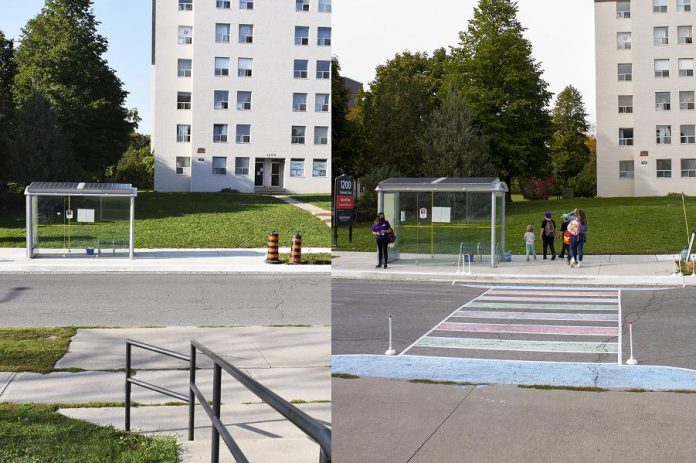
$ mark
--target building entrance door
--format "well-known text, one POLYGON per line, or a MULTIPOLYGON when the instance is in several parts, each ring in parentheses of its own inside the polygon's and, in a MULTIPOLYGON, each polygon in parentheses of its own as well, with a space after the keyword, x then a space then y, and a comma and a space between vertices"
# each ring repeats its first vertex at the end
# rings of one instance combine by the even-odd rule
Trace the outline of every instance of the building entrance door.
POLYGON ((281 162, 271 162, 271 187, 279 187, 283 185, 281 185, 282 177, 282 166, 281 162))
POLYGON ((255 165, 255 186, 263 186, 264 184, 264 162, 256 162, 255 165))

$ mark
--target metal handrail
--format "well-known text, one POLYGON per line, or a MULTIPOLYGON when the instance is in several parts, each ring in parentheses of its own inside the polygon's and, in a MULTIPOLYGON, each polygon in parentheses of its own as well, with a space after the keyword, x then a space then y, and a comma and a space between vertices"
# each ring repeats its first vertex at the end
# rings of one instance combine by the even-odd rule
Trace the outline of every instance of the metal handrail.
POLYGON ((131 364, 132 346, 163 355, 178 359, 183 361, 190 362, 190 356, 178 352, 133 340, 126 338, 126 351, 125 406, 125 427, 126 431, 131 431, 131 388, 133 384, 185 402, 189 402, 189 396, 177 392, 157 385, 140 380, 131 377, 131 364))
POLYGON ((213 426, 211 463, 219 463, 219 439, 223 440, 237 462, 246 463, 247 459, 220 419, 221 389, 221 375, 222 369, 234 378, 248 390, 274 409, 320 446, 320 463, 329 463, 331 459, 331 430, 319 421, 313 418, 249 376, 198 342, 192 339, 191 344, 190 365, 189 426, 189 440, 193 440, 194 436, 195 399, 198 398, 202 407, 211 420, 213 426), (196 384, 195 370, 196 358, 198 350, 214 362, 213 387, 213 398, 211 406, 196 384))

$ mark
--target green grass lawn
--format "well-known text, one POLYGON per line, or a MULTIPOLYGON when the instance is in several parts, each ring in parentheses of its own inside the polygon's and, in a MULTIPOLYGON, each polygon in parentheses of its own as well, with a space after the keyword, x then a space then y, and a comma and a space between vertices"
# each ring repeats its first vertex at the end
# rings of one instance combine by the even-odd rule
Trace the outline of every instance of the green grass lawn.
MULTIPOLYGON (((0 371, 23 372, 33 372, 44 373, 52 371, 56 362, 66 354, 72 337, 76 334, 76 328, 1 328, 0 333, 0 371)), ((5 461, 0 454, 0 462, 5 461)))
MULTIPOLYGON (((515 202, 507 207, 507 248, 517 254, 524 254, 524 242, 523 238, 527 225, 534 225, 537 236, 544 212, 549 209, 560 228, 560 214, 578 207, 586 210, 590 227, 584 252, 591 254, 676 254, 687 246, 687 238, 682 207, 681 197, 664 197, 634 198, 588 198, 515 202)), ((355 224, 353 235, 353 243, 348 243, 348 228, 339 229, 338 250, 372 251, 376 249, 374 239, 370 232, 371 222, 355 224)), ((696 229, 696 198, 686 198, 687 212, 690 222, 689 226, 691 230, 696 229)), ((537 238, 536 251, 541 254, 541 244, 537 238)), ((560 251, 561 241, 557 238, 555 247, 560 251)), ((401 241, 402 245, 408 246, 405 242, 401 241)))
POLYGON ((294 194, 289 196, 298 200, 311 204, 330 212, 332 208, 332 198, 331 194, 294 194))
POLYGON ((66 417, 58 413, 55 407, 39 405, 24 405, 0 404, 0 463, 102 463, 106 462, 131 463, 176 463, 178 459, 177 443, 173 438, 150 437, 118 431, 112 428, 106 428, 66 417))
MULTIPOLYGON (((136 202, 136 248, 257 248, 266 246, 269 232, 276 231, 280 234, 281 245, 290 245, 291 237, 297 232, 301 232, 304 246, 330 247, 330 230, 316 218, 307 212, 269 196, 234 193, 170 193, 140 192, 136 202)), ((110 245, 112 239, 118 241, 127 241, 127 221, 118 221, 113 223, 81 224, 73 223, 70 228, 71 241, 74 248, 93 246, 97 239, 110 245)), ((24 210, 12 215, 0 216, 0 247, 25 247, 25 227, 24 210)), ((40 226, 39 235, 41 245, 47 247, 63 247, 66 227, 62 224, 40 226)))

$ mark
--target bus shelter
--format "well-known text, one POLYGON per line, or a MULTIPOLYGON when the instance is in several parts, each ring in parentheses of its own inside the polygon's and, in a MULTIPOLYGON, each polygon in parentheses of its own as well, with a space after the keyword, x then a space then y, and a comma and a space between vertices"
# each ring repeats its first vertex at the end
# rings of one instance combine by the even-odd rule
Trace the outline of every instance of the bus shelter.
POLYGON ((31 259, 37 255, 92 256, 127 256, 134 259, 134 218, 137 189, 128 184, 101 183, 34 182, 25 188, 26 204, 26 247, 27 257, 31 259))
POLYGON ((376 188, 378 195, 378 210, 384 212, 398 237, 389 255, 397 259, 403 254, 415 255, 417 260, 427 257, 431 260, 444 259, 451 260, 456 255, 471 263, 489 262, 493 268, 505 257, 505 194, 508 190, 507 185, 496 177, 472 178, 391 178, 380 182, 376 188))

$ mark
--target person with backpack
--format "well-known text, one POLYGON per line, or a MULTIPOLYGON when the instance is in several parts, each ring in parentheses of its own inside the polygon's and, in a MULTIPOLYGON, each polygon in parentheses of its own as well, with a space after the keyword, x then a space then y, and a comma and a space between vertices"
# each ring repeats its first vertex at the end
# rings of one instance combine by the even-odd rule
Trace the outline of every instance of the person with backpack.
POLYGON ((556 256, 554 244, 557 231, 555 221, 551 219, 552 213, 546 210, 544 219, 541 224, 540 232, 543 250, 543 259, 547 260, 547 250, 550 250, 551 260, 555 260, 556 256))
POLYGON ((562 246, 561 253, 557 256, 562 260, 567 257, 567 262, 570 263, 570 234, 567 230, 570 222, 569 214, 563 214, 561 217, 562 222, 561 224, 560 231, 562 239, 562 246))
POLYGON ((570 250, 572 259, 570 266, 573 267, 580 267, 583 259, 583 249, 589 227, 585 211, 582 209, 577 209, 574 211, 575 215, 575 219, 568 225, 568 230, 571 234, 570 250))
POLYGON ((375 237, 378 251, 378 263, 376 268, 388 269, 388 246, 390 242, 390 237, 392 237, 392 242, 394 232, 389 222, 385 218, 384 212, 379 212, 373 222, 372 233, 375 237))

